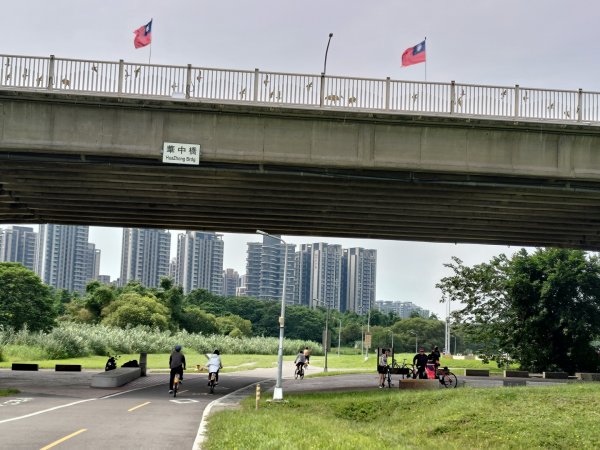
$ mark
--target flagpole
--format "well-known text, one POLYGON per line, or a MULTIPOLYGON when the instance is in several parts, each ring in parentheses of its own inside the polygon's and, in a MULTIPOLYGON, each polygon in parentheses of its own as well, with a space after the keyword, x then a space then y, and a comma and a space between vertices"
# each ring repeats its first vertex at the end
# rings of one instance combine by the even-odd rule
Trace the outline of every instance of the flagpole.
MULTIPOLYGON (((424 65, 425 71, 425 82, 427 82, 427 56, 425 59, 425 67, 424 65)), ((426 38, 425 36, 424 40, 425 44, 425 51, 427 51, 426 38)))
POLYGON ((152 42, 151 44, 150 42, 149 49, 149 58, 148 63, 150 66, 151 56, 152 42))

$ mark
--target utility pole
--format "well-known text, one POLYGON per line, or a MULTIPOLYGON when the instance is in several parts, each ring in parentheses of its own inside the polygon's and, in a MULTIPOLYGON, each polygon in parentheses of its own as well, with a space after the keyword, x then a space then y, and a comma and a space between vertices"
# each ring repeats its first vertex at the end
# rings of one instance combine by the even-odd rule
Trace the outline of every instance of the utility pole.
POLYGON ((341 332, 342 322, 340 317, 339 321, 338 338, 338 358, 340 355, 341 337, 341 332))

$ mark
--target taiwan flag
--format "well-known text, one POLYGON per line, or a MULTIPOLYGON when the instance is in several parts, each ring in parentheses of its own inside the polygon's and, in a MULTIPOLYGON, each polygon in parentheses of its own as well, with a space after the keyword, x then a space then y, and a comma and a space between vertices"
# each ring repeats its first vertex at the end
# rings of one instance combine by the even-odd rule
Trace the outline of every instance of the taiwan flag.
POLYGON ((416 45, 405 50, 402 56, 402 66, 404 67, 419 63, 426 62, 426 42, 425 40, 420 43, 416 45))
POLYGON ((134 41, 134 47, 137 49, 145 46, 151 44, 152 36, 151 31, 152 33, 152 19, 150 22, 134 31, 135 36, 134 41))

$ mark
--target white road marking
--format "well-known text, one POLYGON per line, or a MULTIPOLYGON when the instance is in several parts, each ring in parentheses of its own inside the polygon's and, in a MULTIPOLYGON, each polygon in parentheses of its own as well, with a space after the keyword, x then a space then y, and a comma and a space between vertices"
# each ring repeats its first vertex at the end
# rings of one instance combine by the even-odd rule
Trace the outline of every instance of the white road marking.
POLYGON ((58 406, 44 410, 39 411, 21 416, 10 418, 8 419, 0 420, 0 424, 6 423, 31 417, 56 410, 86 402, 97 400, 97 398, 91 398, 89 399, 81 400, 67 404, 58 406))

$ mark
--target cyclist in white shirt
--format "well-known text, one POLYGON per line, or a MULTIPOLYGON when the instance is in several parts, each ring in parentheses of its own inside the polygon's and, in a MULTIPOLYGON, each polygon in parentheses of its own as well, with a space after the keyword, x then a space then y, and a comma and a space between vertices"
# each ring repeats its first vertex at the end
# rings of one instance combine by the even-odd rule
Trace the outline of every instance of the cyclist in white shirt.
POLYGON ((210 353, 205 354, 208 359, 208 361, 206 365, 208 369, 209 375, 209 381, 210 379, 210 374, 215 372, 215 380, 217 385, 218 383, 219 371, 222 367, 219 350, 216 349, 212 354, 210 353))

